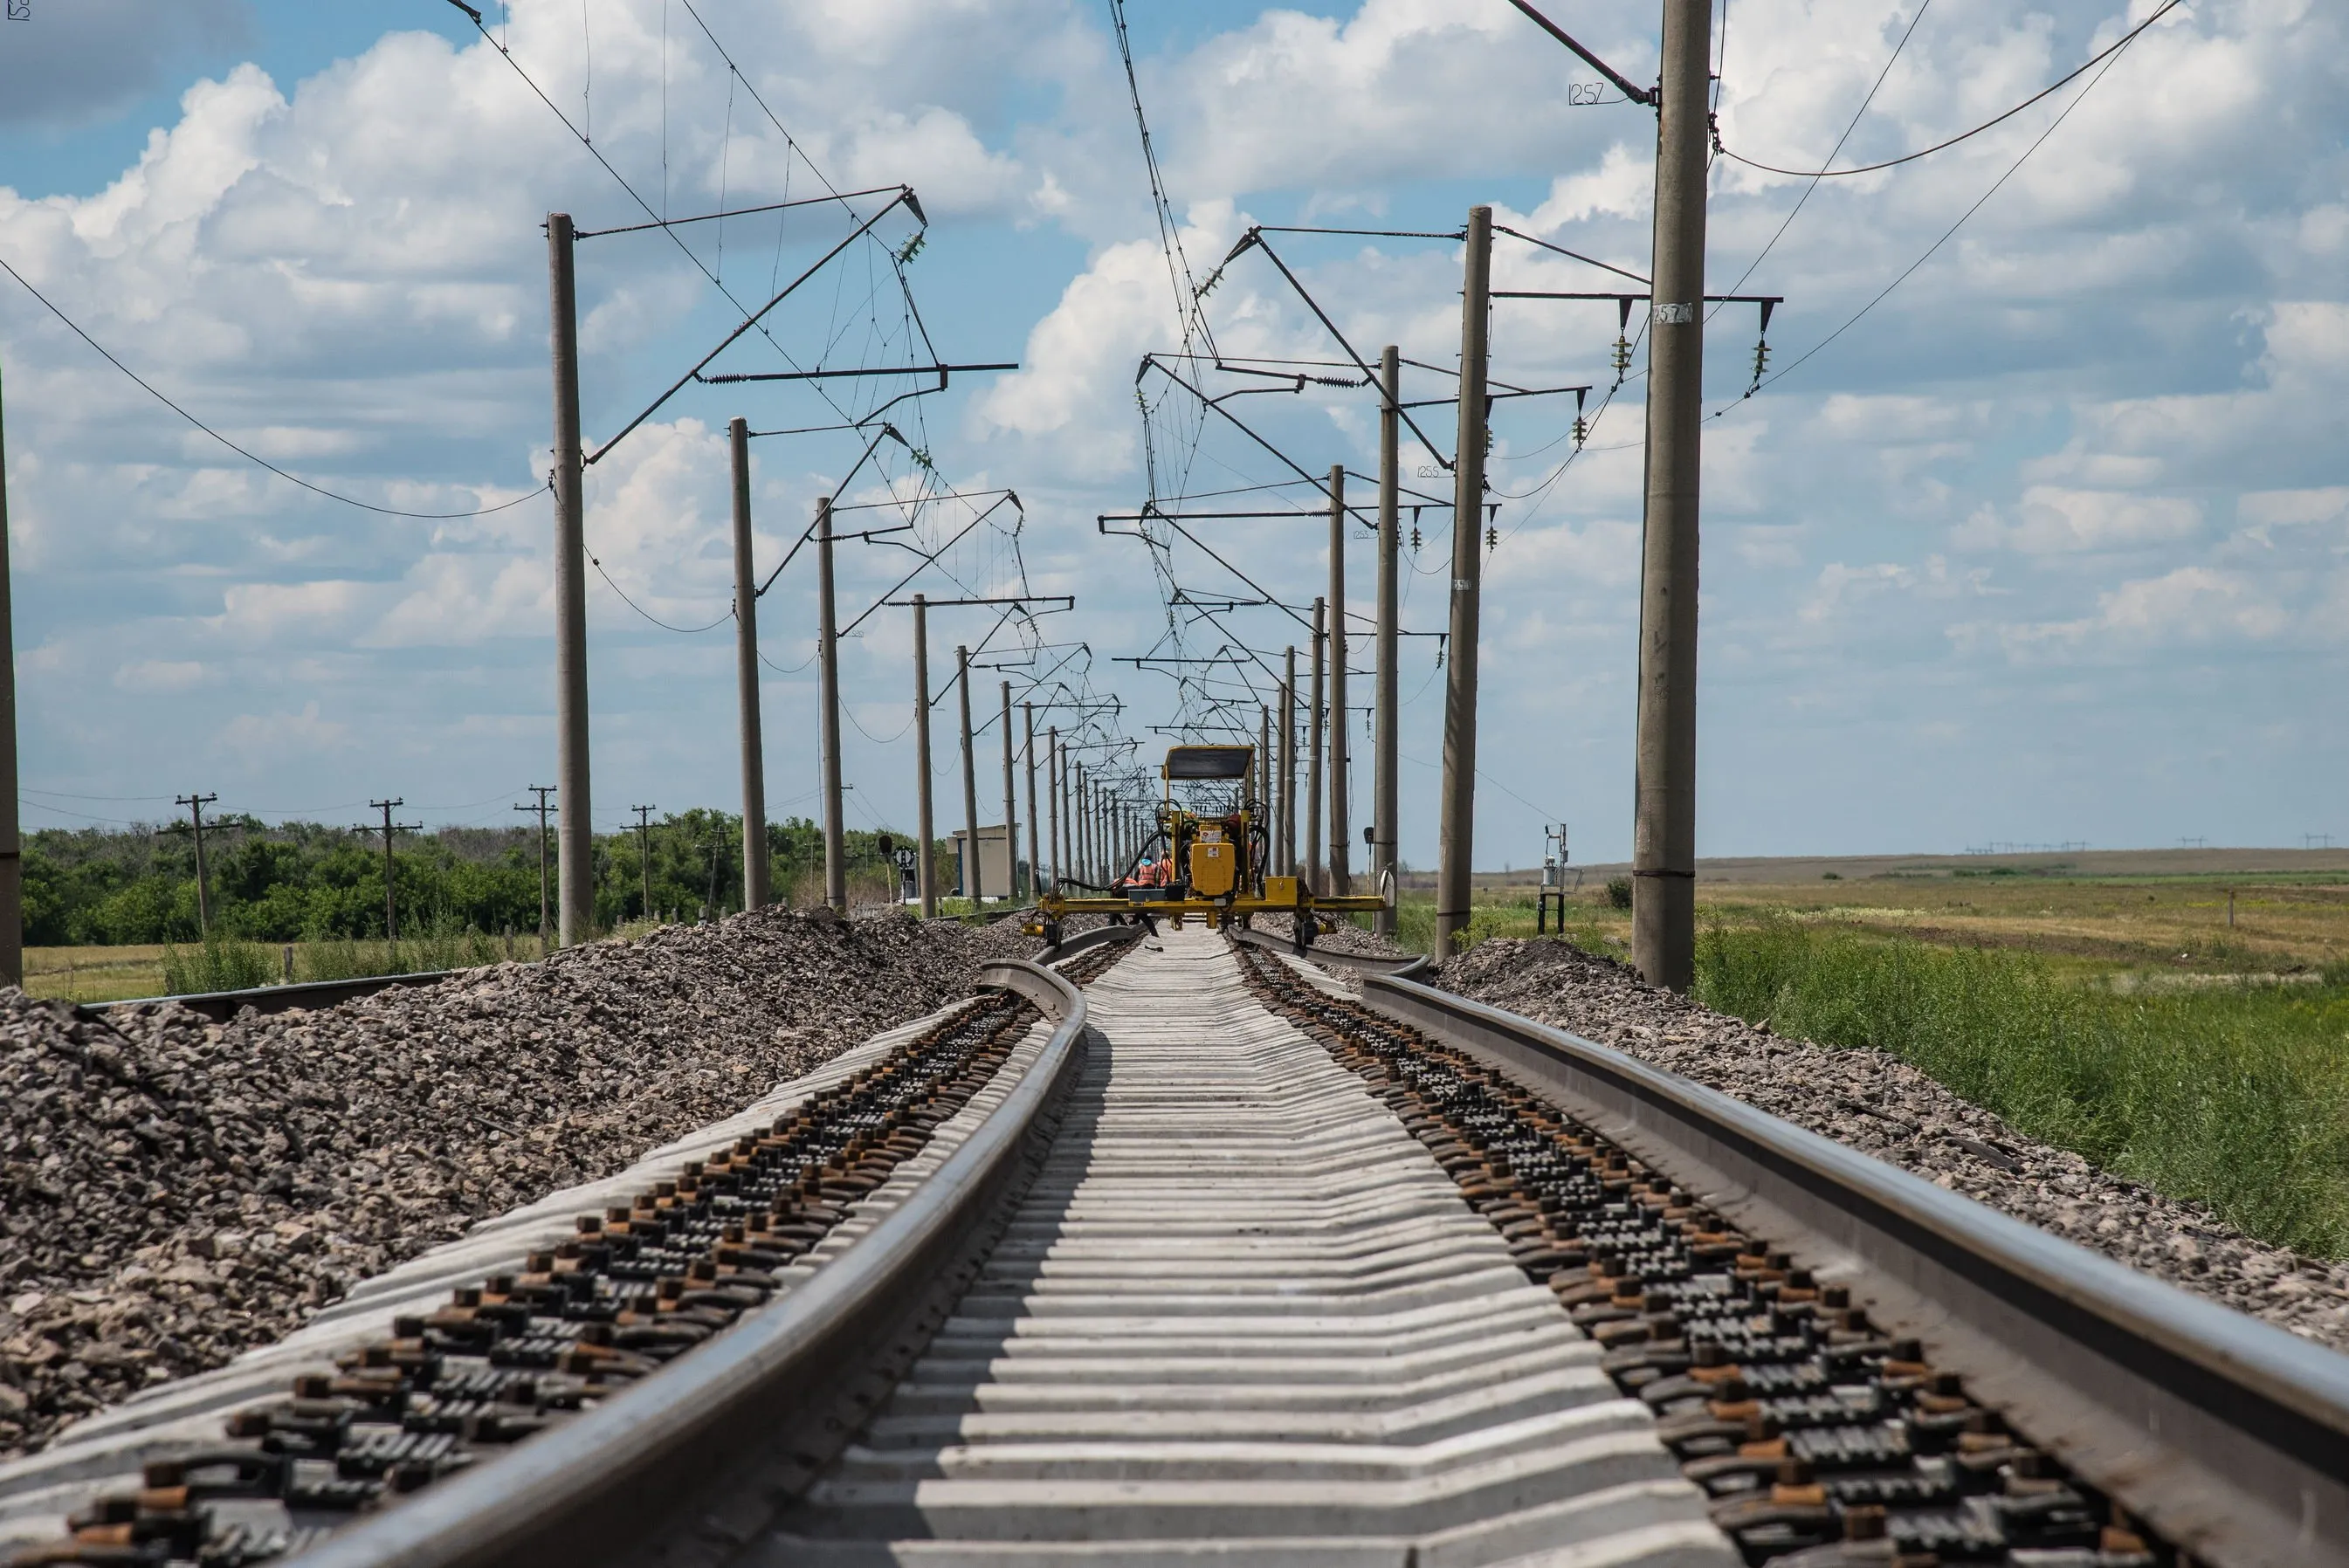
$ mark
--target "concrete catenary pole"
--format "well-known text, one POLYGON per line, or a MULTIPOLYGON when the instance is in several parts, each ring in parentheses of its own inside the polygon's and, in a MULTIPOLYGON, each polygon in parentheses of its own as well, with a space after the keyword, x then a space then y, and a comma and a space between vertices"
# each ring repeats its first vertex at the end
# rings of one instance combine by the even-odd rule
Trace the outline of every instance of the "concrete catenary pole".
POLYGON ((1100 884, 1097 824, 1093 811, 1095 786, 1091 770, 1081 763, 1078 771, 1074 811, 1079 844, 1079 869, 1081 879, 1095 886, 1100 884))
POLYGON ((966 810, 966 834, 961 859, 962 894, 970 900, 975 912, 978 908, 983 887, 977 800, 975 760, 969 692, 969 657, 968 646, 957 645, 957 655, 963 789, 966 810))
POLYGON ((1071 860, 1077 880, 1091 882, 1095 880, 1092 875, 1090 843, 1086 831, 1086 772, 1084 765, 1081 762, 1073 765, 1071 771, 1069 829, 1071 843, 1071 860))
POLYGON ((1276 863, 1278 873, 1288 877, 1297 875, 1295 805, 1297 651, 1293 644, 1286 649, 1284 674, 1279 694, 1278 779, 1277 809, 1276 863))
POLYGON ((757 589, 753 556, 748 425, 744 418, 733 418, 729 428, 733 490, 732 530, 743 829, 743 882, 745 909, 759 909, 771 902, 771 864, 764 810, 763 751, 756 608, 757 589))
POLYGON ((1047 847, 1050 874, 1048 885, 1056 892, 1059 889, 1062 862, 1061 821, 1063 814, 1061 758, 1057 727, 1049 727, 1046 746, 1046 792, 1049 815, 1049 836, 1047 847))
MULTIPOLYGON (((1380 470, 1374 697, 1373 837, 1371 869, 1377 885, 1395 868, 1398 844, 1399 742, 1398 627, 1400 383, 1398 347, 1388 345, 1381 357, 1380 470)), ((1375 934, 1390 939, 1395 934, 1396 916, 1391 908, 1374 917, 1375 934)))
POLYGON ((557 856, 560 943, 566 947, 591 938, 594 921, 593 819, 590 784, 584 528, 584 498, 573 228, 570 215, 557 212, 548 217, 554 417, 554 448, 556 520, 554 562, 559 822, 557 856))
POLYGON ((1700 452, 1710 36, 1710 0, 1665 0, 1653 230, 1643 550, 1639 653, 1631 954, 1633 965, 1649 983, 1685 992, 1693 978, 1700 452))
POLYGON ((1326 601, 1317 596, 1312 611, 1309 698, 1305 710, 1308 752, 1304 819, 1308 884, 1316 893, 1325 892, 1323 847, 1325 824, 1322 817, 1324 747, 1326 601))
POLYGON ((922 918, 936 918, 938 913, 934 859, 934 810, 930 717, 931 705, 927 678, 926 626, 926 596, 916 593, 913 597, 916 689, 915 717, 917 772, 917 890, 922 918))
POLYGON ((1003 810, 1007 860, 1007 896, 1016 902, 1020 893, 1019 841, 1015 784, 1015 748, 1012 731, 1011 684, 1006 679, 1000 683, 1000 712, 1003 776, 1003 810))
POLYGON ((1271 707, 1267 704, 1259 704, 1259 725, 1256 765, 1257 810, 1262 819, 1261 825, 1266 836, 1266 864, 1256 869, 1259 874, 1276 872, 1277 831, 1274 821, 1274 755, 1271 744, 1271 707))
POLYGON ((1492 209, 1479 205, 1470 210, 1465 253, 1448 645, 1449 654, 1443 758, 1440 850, 1435 934, 1438 957, 1453 953, 1468 923, 1470 910, 1476 743, 1477 658, 1487 425, 1486 383, 1492 209))
POLYGON ((1033 702, 1022 702, 1022 758, 1030 872, 1028 892, 1030 899, 1036 897, 1042 885, 1042 860, 1037 798, 1037 762, 1033 720, 1034 711, 1033 702))
POLYGON ((21 985, 24 978, 22 952, 23 921, 21 838, 18 797, 18 763, 5 476, 5 438, 0 438, 0 983, 21 985))
POLYGON ((1328 867, 1330 892, 1344 894, 1351 892, 1348 773, 1350 750, 1348 733, 1346 576, 1344 552, 1346 516, 1344 502, 1345 469, 1339 464, 1330 469, 1330 526, 1329 575, 1330 624, 1329 631, 1330 680, 1328 867))
POLYGON ((838 660, 832 507, 831 497, 818 500, 817 534, 819 581, 820 734, 823 758, 823 829, 826 901, 836 912, 845 913, 847 905, 838 660))

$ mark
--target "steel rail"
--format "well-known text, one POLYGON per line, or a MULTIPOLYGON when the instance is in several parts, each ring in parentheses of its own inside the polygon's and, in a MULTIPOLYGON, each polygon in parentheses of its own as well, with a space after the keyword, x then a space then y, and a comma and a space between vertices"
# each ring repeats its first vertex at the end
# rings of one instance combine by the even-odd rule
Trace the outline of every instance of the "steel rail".
POLYGON ((108 1011, 171 1003, 223 1023, 248 1006, 260 1015, 326 1007, 396 987, 435 985, 467 971, 450 970, 281 985, 246 989, 182 995, 169 995, 76 1005, 76 1011, 85 1017, 101 1018, 108 1011))
POLYGON ((1397 975, 1365 975, 1363 1002, 1517 1078, 1702 1196, 1703 1202, 1826 1274, 1843 1275, 1874 1317, 1925 1342, 1935 1364, 1963 1373, 1969 1391, 2199 1561, 2230 1568, 2349 1562, 2349 1358, 2172 1287, 1722 1094, 1577 1036, 1397 975))
MULTIPOLYGON (((1309 961, 1365 975, 1376 975, 1415 980, 1431 968, 1432 961, 1423 954, 1397 957, 1350 953, 1313 945, 1305 955, 1309 961)), ((1238 944, 1280 954, 1293 954, 1292 943, 1253 929, 1233 928, 1226 934, 1238 944)))
MULTIPOLYGON (((371 995, 387 989, 434 985, 471 972, 468 968, 281 985, 218 992, 158 995, 73 1005, 78 1016, 97 1020, 111 1010, 173 1004, 219 1022, 227 1022, 247 1006, 265 1016, 291 1010, 323 1008, 371 995)), ((1040 962, 1051 961, 1098 943, 1078 943, 1072 937, 1057 949, 1046 949, 1040 962)), ((1026 911, 1015 910, 990 916, 988 924, 1026 911)))
POLYGON ((857 1423, 838 1417, 875 1360, 917 1329, 920 1308, 1048 1137, 1045 1118, 1083 1059, 1087 1009, 1079 987, 1054 971, 1021 960, 983 965, 981 985, 1019 993, 1057 1022, 1050 1040, 1001 1104, 928 1179, 851 1249, 775 1304, 579 1418, 339 1533, 299 1559, 305 1568, 463 1568, 615 1562, 650 1546, 658 1532, 719 1502, 730 1510, 743 1500, 723 1495, 749 1461, 771 1454, 781 1467, 845 1439, 857 1423))

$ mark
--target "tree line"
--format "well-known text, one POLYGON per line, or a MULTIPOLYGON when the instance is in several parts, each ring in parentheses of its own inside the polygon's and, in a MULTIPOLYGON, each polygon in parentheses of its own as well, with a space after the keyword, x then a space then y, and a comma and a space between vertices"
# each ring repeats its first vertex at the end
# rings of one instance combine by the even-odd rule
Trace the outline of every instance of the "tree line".
MULTIPOLYGON (((215 934, 273 944, 385 936, 385 861, 380 836, 309 822, 265 823, 233 815, 205 825, 205 903, 215 934)), ((44 829, 26 833, 24 845, 25 942, 38 946, 184 943, 201 936, 194 843, 184 823, 176 827, 44 829)), ((424 928, 535 933, 541 913, 538 829, 448 828, 398 839, 392 857, 396 907, 403 935, 424 928)), ((739 912, 742 901, 740 815, 696 809, 597 838, 594 856, 597 923, 607 928, 648 916, 685 919, 739 912)), ((783 902, 802 905, 822 900, 823 840, 818 824, 795 817, 768 826, 774 886, 783 902)), ((844 835, 851 879, 864 896, 888 896, 896 874, 880 851, 883 833, 853 830, 844 835)))

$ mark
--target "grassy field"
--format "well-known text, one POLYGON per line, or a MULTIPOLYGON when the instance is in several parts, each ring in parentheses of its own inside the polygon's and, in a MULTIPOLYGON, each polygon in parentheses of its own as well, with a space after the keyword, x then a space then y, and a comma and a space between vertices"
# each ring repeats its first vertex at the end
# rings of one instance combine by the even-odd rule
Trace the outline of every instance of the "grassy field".
POLYGON ((119 946, 33 947, 25 949, 25 990, 34 996, 77 1002, 99 1002, 157 995, 161 992, 163 947, 157 945, 123 945, 119 946))
MULTIPOLYGON (((1700 880, 1697 997, 1715 1008, 1828 1046, 1880 1047, 2031 1133, 2172 1196, 2205 1202, 2246 1233, 2319 1256, 2349 1256, 2349 873, 2337 870, 2093 874, 2056 864, 2023 871, 1973 868, 1817 874, 1802 881, 1700 880)), ((1568 937, 1588 951, 1626 957, 1630 917, 1594 878, 1569 902, 1568 937)), ((1531 889, 1487 887, 1472 911, 1470 940, 1536 934, 1531 889)), ((1399 924, 1408 944, 1433 945, 1433 901, 1407 893, 1399 924)))
MULTIPOLYGON (((35 996, 83 1004, 164 995, 245 988, 287 982, 287 944, 218 942, 207 944, 26 948, 25 954, 26 993, 35 996)), ((307 982, 431 971, 498 962, 509 956, 502 941, 476 933, 441 933, 390 944, 362 940, 291 944, 291 980, 307 982)), ((514 938, 512 958, 528 962, 543 955, 535 934, 514 938)), ((634 927, 621 934, 641 934, 634 927)))

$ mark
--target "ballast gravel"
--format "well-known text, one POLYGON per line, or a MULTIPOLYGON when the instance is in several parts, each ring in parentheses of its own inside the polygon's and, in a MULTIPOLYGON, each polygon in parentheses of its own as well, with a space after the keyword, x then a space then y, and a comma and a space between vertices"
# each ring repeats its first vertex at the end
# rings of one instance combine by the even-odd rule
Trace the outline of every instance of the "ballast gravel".
POLYGON ((150 1385, 204 1370, 282 1336, 350 1285, 552 1190, 604 1176, 883 1030, 968 995, 981 962, 1034 952, 1014 920, 980 929, 886 912, 851 919, 768 911, 561 952, 541 965, 503 965, 323 1010, 239 1018, 222 1026, 171 1004, 88 1015, 0 988, 0 1459, 36 1449, 59 1426, 150 1385))
POLYGON ((1870 1048, 1828 1048, 1785 1037, 1641 982, 1628 966, 1556 940, 1494 939, 1444 964, 1435 983, 1457 994, 1578 1034, 1723 1092, 2150 1274, 2334 1349, 2349 1351, 2349 1264, 2325 1263, 2248 1239, 2198 1204, 2174 1201, 2095 1168, 2081 1157, 2028 1138, 1898 1058, 1870 1048))

